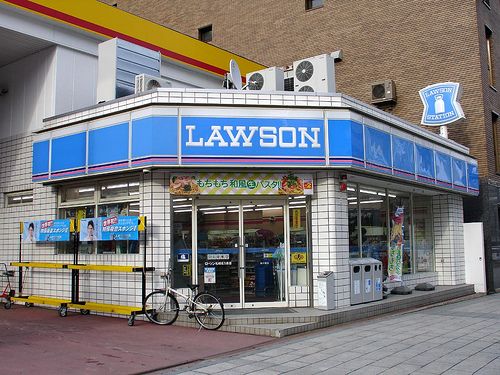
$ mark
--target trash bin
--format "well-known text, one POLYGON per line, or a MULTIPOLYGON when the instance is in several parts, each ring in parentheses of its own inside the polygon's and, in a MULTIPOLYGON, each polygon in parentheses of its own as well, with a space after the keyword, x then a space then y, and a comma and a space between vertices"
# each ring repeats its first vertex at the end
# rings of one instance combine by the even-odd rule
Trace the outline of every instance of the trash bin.
POLYGON ((374 258, 360 258, 351 260, 350 259, 351 284, 351 305, 375 301, 383 299, 382 284, 382 263, 374 258))
POLYGON ((318 301, 317 308, 324 310, 330 310, 335 308, 335 303, 334 280, 334 273, 330 271, 326 271, 321 273, 317 275, 318 285, 318 301))
POLYGON ((382 262, 379 261, 374 259, 374 267, 373 271, 374 285, 374 295, 373 300, 375 301, 384 299, 383 298, 383 285, 382 283, 383 279, 382 262))
POLYGON ((363 303, 363 296, 361 292, 362 278, 362 274, 361 270, 363 265, 362 259, 357 259, 355 260, 351 260, 350 263, 351 288, 351 305, 363 303))
POLYGON ((362 286, 363 284, 362 292, 362 296, 363 302, 369 302, 373 301, 373 264, 367 260, 370 258, 366 258, 366 262, 361 266, 362 276, 362 286))

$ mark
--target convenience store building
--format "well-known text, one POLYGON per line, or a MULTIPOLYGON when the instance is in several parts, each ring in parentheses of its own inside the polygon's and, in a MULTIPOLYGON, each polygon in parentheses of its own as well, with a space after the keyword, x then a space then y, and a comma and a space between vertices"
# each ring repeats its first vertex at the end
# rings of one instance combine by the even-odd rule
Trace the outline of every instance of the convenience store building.
MULTIPOLYGON (((160 271, 173 267, 175 287, 183 287, 186 282, 198 283, 221 297, 226 307, 290 307, 317 306, 317 275, 325 270, 335 272, 335 306, 339 308, 351 305, 350 258, 372 257, 381 261, 386 271, 396 212, 401 218, 403 281, 409 286, 425 281, 441 285, 465 284, 462 196, 478 195, 477 162, 469 156, 469 149, 341 94, 290 93, 264 93, 218 89, 222 67, 233 55, 191 40, 199 48, 212 48, 205 56, 218 55, 219 62, 188 59, 163 62, 176 77, 185 77, 177 89, 159 89, 92 106, 92 84, 95 74, 76 69, 72 79, 79 80, 83 89, 68 93, 66 69, 55 69, 54 81, 61 83, 52 113, 42 112, 33 104, 34 112, 45 114, 33 127, 26 126, 27 119, 10 118, 10 128, 25 130, 3 136, 2 193, 1 219, 4 224, 2 262, 17 260, 19 234, 17 223, 31 219, 80 218, 119 216, 146 216, 148 225, 146 242, 122 241, 79 242, 79 261, 86 264, 141 265, 145 249, 147 265, 160 271), (11 172, 21 159, 20 173, 11 172)), ((88 272, 81 276, 80 294, 86 299, 125 305, 141 305, 141 284, 136 276, 88 272)), ((71 293, 64 271, 31 270, 28 274, 31 294, 64 297, 71 293)), ((93 52, 77 52, 56 45, 56 53, 44 51, 37 57, 60 66, 73 60, 87 67, 95 63, 97 43, 103 39, 90 40, 88 28, 84 37, 70 34, 93 52)), ((46 262, 72 262, 74 249, 71 243, 23 245, 23 260, 46 262)), ((10 8, 11 1, 3 1, 4 17, 38 18, 43 9, 29 9, 27 17, 10 8)), ((88 10, 82 13, 65 4, 68 9, 53 9, 75 18, 65 18, 65 22, 93 18, 88 10)), ((13 62, 0 70, 2 81, 21 65, 13 62)), ((237 57, 244 71, 257 70, 260 65, 237 57)), ((124 35, 123 25, 106 25, 109 29, 116 27, 115 34, 124 35)), ((96 2, 100 12, 120 12, 96 2)), ((146 283, 150 291, 157 279, 151 274, 146 283)), ((162 48, 162 55, 175 60, 176 55, 162 48)), ((20 113, 13 99, 9 107, 14 114, 20 113)), ((82 23, 74 26, 90 28, 94 26, 82 23)))

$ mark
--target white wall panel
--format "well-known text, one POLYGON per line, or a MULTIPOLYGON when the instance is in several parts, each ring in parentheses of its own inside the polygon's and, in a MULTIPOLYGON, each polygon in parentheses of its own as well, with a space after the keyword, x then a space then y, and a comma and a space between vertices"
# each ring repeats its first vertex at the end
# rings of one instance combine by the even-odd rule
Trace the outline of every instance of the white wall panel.
POLYGON ((56 81, 55 104, 55 115, 72 111, 96 104, 97 61, 97 57, 62 47, 57 47, 56 60, 56 81))
POLYGON ((29 132, 41 128, 43 118, 54 116, 54 78, 55 70, 54 66, 55 48, 51 47, 5 66, 0 69, 0 88, 8 88, 8 93, 0 97, 0 138, 6 138, 11 136, 29 132))

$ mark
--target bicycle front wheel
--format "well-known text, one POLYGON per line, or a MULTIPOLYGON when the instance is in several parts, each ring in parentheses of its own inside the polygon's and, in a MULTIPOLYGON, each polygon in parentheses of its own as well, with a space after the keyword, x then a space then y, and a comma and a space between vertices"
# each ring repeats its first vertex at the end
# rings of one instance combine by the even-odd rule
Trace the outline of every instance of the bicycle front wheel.
POLYGON ((144 308, 145 314, 150 321, 156 324, 163 325, 169 325, 175 322, 179 313, 179 304, 175 297, 171 294, 164 291, 154 291, 147 296, 145 301, 144 308))
POLYGON ((194 315, 198 323, 204 328, 210 330, 215 330, 219 328, 223 325, 225 318, 225 313, 223 305, 219 299, 210 293, 206 292, 199 292, 195 297, 193 303, 193 307, 194 315))

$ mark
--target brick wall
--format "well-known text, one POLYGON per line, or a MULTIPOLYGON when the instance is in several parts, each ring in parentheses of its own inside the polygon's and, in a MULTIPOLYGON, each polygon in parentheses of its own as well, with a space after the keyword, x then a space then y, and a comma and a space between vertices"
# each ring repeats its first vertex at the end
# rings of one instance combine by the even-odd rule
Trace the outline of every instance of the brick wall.
MULTIPOLYGON (((349 0, 326 0, 322 8, 305 12, 304 1, 254 1, 144 0, 139 1, 125 0, 103 2, 116 3, 119 8, 152 20, 194 37, 198 35, 198 28, 213 24, 213 44, 270 66, 290 65, 295 60, 340 49, 344 51, 344 60, 336 65, 338 91, 367 102, 371 100, 371 82, 390 78, 396 82, 398 105, 385 109, 396 115, 419 124, 423 107, 417 91, 430 84, 448 81, 460 82, 463 86, 462 105, 467 119, 448 128, 450 138, 469 147, 479 162, 481 176, 498 179, 494 172, 493 146, 491 140, 491 109, 500 112, 500 96, 485 83, 486 74, 484 36, 484 21, 497 33, 500 22, 500 2, 492 1, 490 10, 480 0, 470 1, 449 0, 440 2, 416 0, 403 1, 363 0, 354 2, 349 0)), ((500 61, 500 38, 496 38, 496 60, 500 61)))

